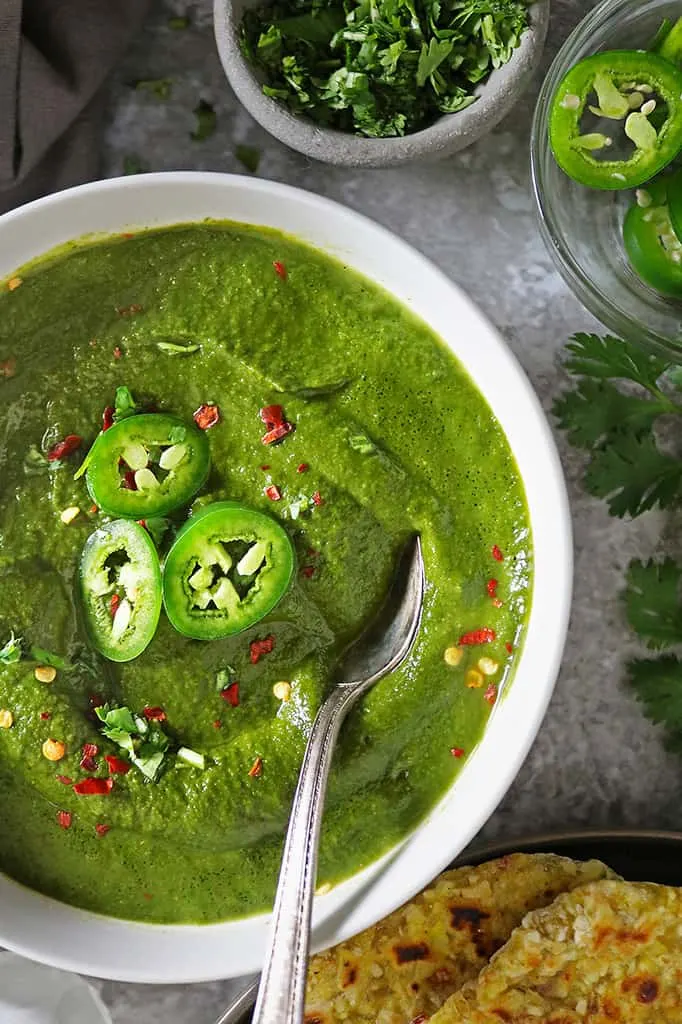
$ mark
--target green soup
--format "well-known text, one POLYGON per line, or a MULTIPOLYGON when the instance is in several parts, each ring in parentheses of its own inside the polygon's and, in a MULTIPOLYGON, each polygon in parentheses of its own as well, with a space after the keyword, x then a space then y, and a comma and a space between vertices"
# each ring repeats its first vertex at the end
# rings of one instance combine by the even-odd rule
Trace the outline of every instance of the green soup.
MULTIPOLYGON (((335 883, 366 866, 412 830, 451 784, 480 738, 495 701, 510 677, 530 603, 532 545, 523 488, 505 436, 486 403, 456 360, 432 332, 380 289, 319 252, 279 233, 228 223, 205 223, 73 246, 21 271, 22 283, 0 294, 0 647, 13 631, 25 641, 65 658, 52 684, 37 681, 30 656, 0 668, 0 709, 12 712, 12 727, 0 729, 1 869, 24 884, 66 902, 110 915, 159 922, 210 922, 266 909, 273 895, 288 810, 311 721, 333 677, 336 658, 379 608, 405 537, 417 530, 422 534, 428 583, 422 629, 408 663, 374 688, 343 728, 333 770, 323 826, 319 883, 335 883), (106 661, 88 647, 80 615, 76 572, 85 542, 102 519, 75 473, 119 385, 128 385, 136 400, 187 420, 204 403, 218 403, 222 420, 208 431, 213 468, 196 504, 231 499, 278 518, 296 546, 295 582, 273 613, 244 633, 209 643, 178 635, 163 615, 156 636, 143 654, 124 665, 106 661), (109 795, 79 796, 71 786, 89 774, 80 766, 83 743, 98 744, 96 776, 107 776, 103 755, 119 753, 99 732, 91 707, 103 699, 135 709, 163 707, 170 738, 206 756, 203 771, 173 760, 155 784, 134 770, 117 777, 109 795), (278 402, 296 429, 278 445, 264 446, 259 408, 278 402), (48 467, 37 455, 71 433, 84 437, 82 451, 48 467), (66 756, 54 764, 41 753, 47 737, 66 744, 66 756), (220 694, 224 671, 240 684, 236 707, 220 694), (253 663, 250 644, 271 635, 275 647, 253 663), (201 347, 185 355, 167 350, 167 343, 201 347), (60 514, 77 506, 81 512, 67 525, 60 514), (487 643, 464 636, 486 628, 487 643)), ((170 517, 179 528, 190 509, 170 517)))

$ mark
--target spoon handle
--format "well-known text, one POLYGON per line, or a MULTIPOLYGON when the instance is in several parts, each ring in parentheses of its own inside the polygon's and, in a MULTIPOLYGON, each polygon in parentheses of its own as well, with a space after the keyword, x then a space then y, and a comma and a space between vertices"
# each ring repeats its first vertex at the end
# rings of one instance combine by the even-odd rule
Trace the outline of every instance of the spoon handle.
POLYGON ((272 918, 269 947, 260 983, 252 1024, 300 1024, 303 1019, 311 913, 316 877, 318 845, 325 793, 335 742, 344 717, 358 695, 351 687, 334 689, 321 707, 314 721, 304 757, 292 806, 272 918))

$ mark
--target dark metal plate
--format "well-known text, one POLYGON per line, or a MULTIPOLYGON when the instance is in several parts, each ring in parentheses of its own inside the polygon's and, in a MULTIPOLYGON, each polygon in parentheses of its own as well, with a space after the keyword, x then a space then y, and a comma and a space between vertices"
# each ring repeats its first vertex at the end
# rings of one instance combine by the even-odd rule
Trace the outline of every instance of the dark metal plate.
MULTIPOLYGON (((590 830, 528 837, 516 840, 483 845, 475 843, 454 865, 479 863, 516 852, 532 853, 549 852, 579 860, 600 859, 628 881, 647 881, 674 886, 682 886, 682 833, 647 831, 603 831, 590 830)), ((242 992, 216 1024, 249 1024, 251 1018, 250 1009, 255 998, 255 986, 242 992)))

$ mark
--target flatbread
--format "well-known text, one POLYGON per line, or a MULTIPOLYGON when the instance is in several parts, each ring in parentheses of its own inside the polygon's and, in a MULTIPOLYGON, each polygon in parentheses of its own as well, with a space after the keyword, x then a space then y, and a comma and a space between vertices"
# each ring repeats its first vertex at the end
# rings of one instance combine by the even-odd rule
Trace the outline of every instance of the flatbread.
POLYGON ((530 910, 550 904, 558 894, 603 877, 616 877, 599 861, 580 863, 550 854, 532 855, 516 854, 475 867, 464 867, 444 872, 427 889, 378 924, 350 940, 312 958, 308 978, 305 1023, 314 1024, 409 1024, 421 1015, 430 1016, 461 986, 477 975, 530 910))
POLYGON ((650 884, 603 880, 560 896, 550 907, 530 913, 480 975, 449 1000, 432 1018, 430 1024, 601 1024, 682 1024, 682 890, 650 884))

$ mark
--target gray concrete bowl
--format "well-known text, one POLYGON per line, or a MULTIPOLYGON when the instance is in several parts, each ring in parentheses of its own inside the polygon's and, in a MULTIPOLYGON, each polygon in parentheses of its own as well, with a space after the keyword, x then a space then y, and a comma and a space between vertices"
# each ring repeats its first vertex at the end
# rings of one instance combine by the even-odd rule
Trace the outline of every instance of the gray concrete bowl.
POLYGON ((463 149, 475 142, 494 127, 511 109, 522 93, 540 60, 548 27, 550 0, 536 0, 529 9, 530 24, 510 62, 492 73, 488 80, 477 89, 478 100, 463 111, 443 116, 430 127, 405 137, 382 139, 370 139, 318 126, 305 117, 294 115, 281 103, 263 95, 260 80, 241 52, 238 35, 244 9, 261 5, 264 0, 214 0, 214 21, 217 46, 225 73, 237 97, 253 117, 278 140, 300 153, 323 162, 352 167, 384 167, 419 160, 443 158, 463 149))

